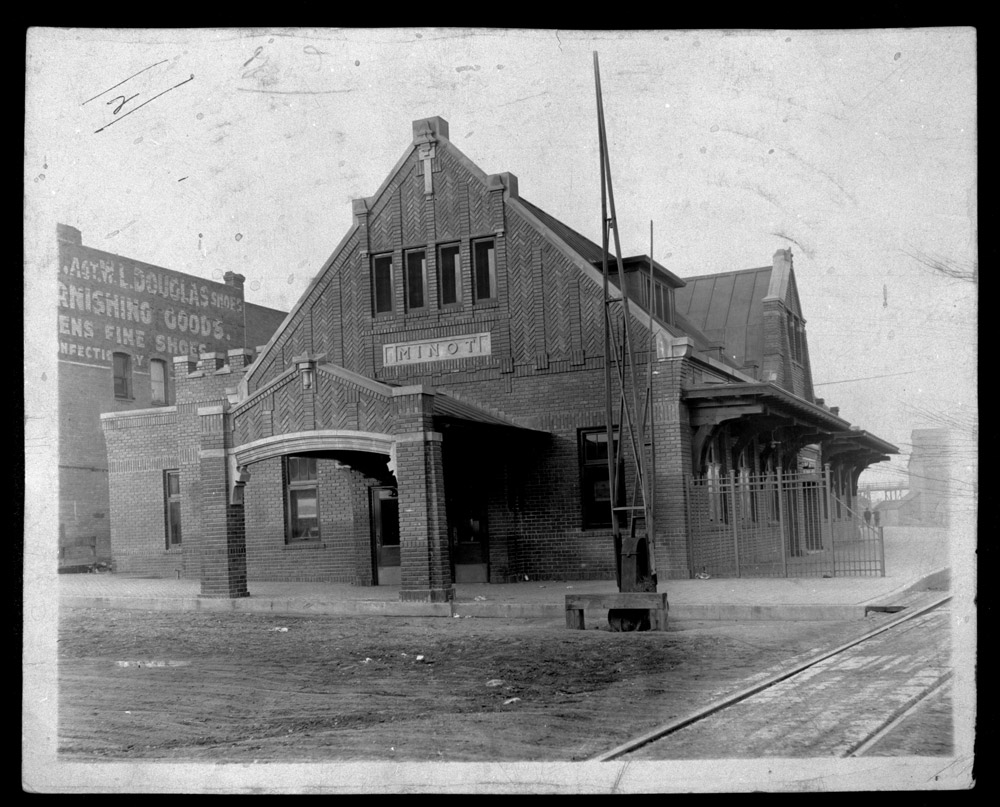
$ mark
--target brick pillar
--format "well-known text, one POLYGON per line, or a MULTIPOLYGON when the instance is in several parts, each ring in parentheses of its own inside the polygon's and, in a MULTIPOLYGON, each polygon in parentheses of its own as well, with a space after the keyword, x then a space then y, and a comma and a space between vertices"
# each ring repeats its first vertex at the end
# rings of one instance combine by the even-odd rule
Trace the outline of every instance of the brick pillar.
POLYGON ((687 480, 691 473, 692 435, 687 408, 680 400, 681 388, 691 382, 690 345, 681 345, 672 358, 661 359, 654 363, 653 387, 656 466, 655 484, 656 563, 658 580, 689 578, 689 551, 690 529, 687 510, 687 480))
POLYGON ((454 599, 454 588, 452 583, 450 549, 448 543, 441 434, 433 431, 433 395, 419 386, 395 388, 393 396, 393 408, 400 525, 401 577, 400 600, 444 602, 454 599))
POLYGON ((198 417, 200 422, 199 477, 201 512, 201 598, 235 598, 248 596, 246 569, 246 550, 244 506, 230 503, 228 474, 226 420, 226 406, 198 407, 198 417))
POLYGON ((244 371, 252 364, 255 358, 255 353, 253 349, 247 348, 239 348, 227 351, 228 363, 233 372, 244 371))

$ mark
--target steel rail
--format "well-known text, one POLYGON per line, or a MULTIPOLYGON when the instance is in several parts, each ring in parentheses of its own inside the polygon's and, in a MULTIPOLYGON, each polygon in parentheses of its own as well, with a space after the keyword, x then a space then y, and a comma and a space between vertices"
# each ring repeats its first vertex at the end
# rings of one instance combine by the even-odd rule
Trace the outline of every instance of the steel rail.
POLYGON ((921 693, 915 696, 902 706, 897 709, 881 726, 864 740, 858 743, 841 756, 845 757, 856 757, 864 754, 885 736, 897 727, 907 718, 951 680, 954 674, 950 669, 940 676, 928 687, 921 693))
POLYGON ((947 594, 921 607, 859 637, 829 650, 824 651, 805 661, 797 663, 785 670, 698 709, 686 716, 660 726, 587 761, 611 761, 630 753, 661 738, 702 720, 794 676, 819 663, 843 652, 899 625, 924 614, 952 599, 952 594, 947 594))

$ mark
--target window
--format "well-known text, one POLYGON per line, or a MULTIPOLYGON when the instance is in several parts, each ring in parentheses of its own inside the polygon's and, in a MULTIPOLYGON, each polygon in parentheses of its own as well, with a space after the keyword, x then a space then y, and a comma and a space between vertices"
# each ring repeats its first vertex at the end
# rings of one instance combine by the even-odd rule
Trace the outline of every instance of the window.
POLYGON ((164 489, 166 524, 166 546, 168 550, 181 544, 181 511, 180 488, 180 474, 178 470, 166 470, 164 474, 164 489))
POLYGON ((780 507, 778 483, 778 473, 774 461, 773 454, 768 454, 766 461, 764 470, 765 488, 765 494, 767 497, 765 501, 765 513, 767 518, 771 521, 777 521, 780 517, 780 507))
POLYGON ((669 290, 660 283, 654 284, 654 315, 664 322, 670 324, 669 309, 669 290))
POLYGON ((583 430, 580 433, 581 493, 584 528, 611 527, 611 491, 608 464, 608 436, 606 428, 583 430))
POLYGON ((115 352, 113 358, 114 394, 116 398, 128 399, 132 398, 131 358, 128 354, 115 352))
POLYGON ((756 502, 753 493, 753 487, 751 479, 752 473, 748 463, 747 452, 745 448, 740 454, 738 460, 738 468, 736 477, 739 512, 739 517, 743 520, 757 521, 756 502))
POLYGON ((409 311, 422 309, 426 307, 427 278, 426 273, 426 254, 423 250, 406 252, 405 257, 405 277, 406 309, 409 311))
POLYGON ((440 246, 438 253, 438 279, 439 305, 443 306, 461 303, 461 293, 460 254, 458 244, 440 246))
POLYGON ((286 460, 287 495, 286 499, 287 521, 287 543, 319 540, 318 498, 316 458, 290 456, 286 460))
POLYGON ((717 458, 717 448, 714 440, 708 445, 705 468, 705 477, 707 485, 709 514, 709 520, 721 523, 728 523, 728 517, 726 497, 722 482, 722 467, 717 458))
POLYGON ((154 404, 165 404, 168 402, 167 391, 167 377, 166 362, 158 359, 152 359, 150 363, 151 395, 151 402, 154 404))
POLYGON ((475 302, 496 299, 495 240, 491 238, 473 242, 473 264, 474 296, 475 302))
POLYGON ((803 359, 803 355, 804 329, 800 320, 794 314, 788 314, 787 328, 789 347, 789 353, 791 358, 798 363, 802 363, 803 359))
POLYGON ((374 314, 391 313, 393 309, 392 292, 392 255, 380 255, 372 258, 372 285, 374 314))

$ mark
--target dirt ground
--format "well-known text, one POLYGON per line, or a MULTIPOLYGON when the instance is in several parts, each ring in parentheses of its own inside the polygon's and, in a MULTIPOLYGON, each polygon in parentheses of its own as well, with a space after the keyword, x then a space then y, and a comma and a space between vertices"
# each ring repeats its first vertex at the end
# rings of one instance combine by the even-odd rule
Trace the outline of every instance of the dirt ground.
POLYGON ((842 643, 890 619, 886 614, 849 622, 674 623, 667 632, 613 633, 605 628, 570 631, 558 620, 289 617, 80 609, 63 612, 59 635, 59 752, 65 760, 322 761, 385 759, 448 761, 583 760, 729 692, 797 656, 842 643))

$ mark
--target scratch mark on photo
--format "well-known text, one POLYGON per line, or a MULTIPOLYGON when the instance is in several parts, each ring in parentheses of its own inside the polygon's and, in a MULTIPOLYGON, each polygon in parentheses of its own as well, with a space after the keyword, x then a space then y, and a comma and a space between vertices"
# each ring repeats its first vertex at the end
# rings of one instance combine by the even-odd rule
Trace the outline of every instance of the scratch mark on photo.
POLYGON ((196 77, 192 73, 189 78, 159 93, 118 118, 112 121, 105 126, 93 132, 98 133, 105 130, 115 123, 121 120, 146 105, 150 103, 157 98, 191 81, 196 77))
POLYGON ((144 72, 168 61, 165 59, 139 71, 136 73, 115 85, 88 99, 80 105, 82 106, 116 88, 144 72))

